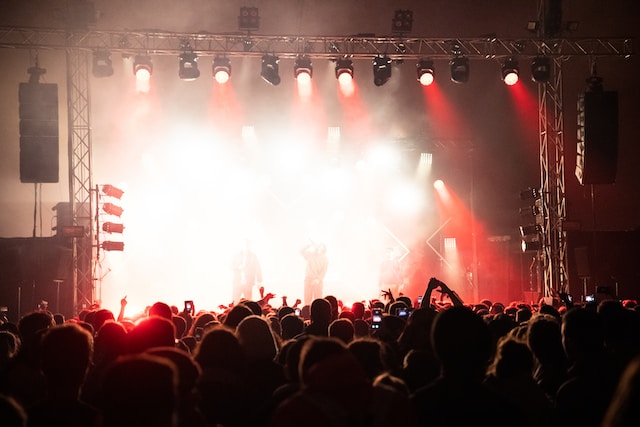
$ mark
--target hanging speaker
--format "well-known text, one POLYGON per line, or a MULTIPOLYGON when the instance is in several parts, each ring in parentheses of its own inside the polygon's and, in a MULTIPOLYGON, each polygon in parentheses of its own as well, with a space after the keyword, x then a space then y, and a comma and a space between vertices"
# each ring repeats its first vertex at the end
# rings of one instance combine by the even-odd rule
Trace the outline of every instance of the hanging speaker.
POLYGON ((591 91, 579 97, 578 104, 578 134, 576 168, 575 174, 579 182, 584 185, 595 184, 610 184, 615 182, 617 169, 618 143, 618 101, 617 92, 609 91, 591 91))
POLYGON ((19 90, 20 150, 20 180, 24 183, 55 183, 59 181, 59 144, 58 121, 58 91, 57 84, 26 83, 20 83, 19 90))

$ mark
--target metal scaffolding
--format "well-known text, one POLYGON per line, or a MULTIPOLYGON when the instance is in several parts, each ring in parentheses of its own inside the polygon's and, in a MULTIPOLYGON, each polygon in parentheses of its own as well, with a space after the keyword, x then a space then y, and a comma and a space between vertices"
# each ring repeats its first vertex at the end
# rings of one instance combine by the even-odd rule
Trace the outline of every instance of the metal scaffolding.
POLYGON ((92 219, 97 208, 92 199, 90 100, 89 64, 92 53, 99 50, 126 55, 179 55, 187 42, 191 51, 201 56, 259 57, 267 53, 277 54, 280 58, 294 58, 300 55, 329 60, 345 57, 368 58, 385 55, 394 60, 415 59, 449 59, 457 55, 479 60, 491 60, 508 57, 531 58, 541 55, 550 57, 552 66, 551 80, 538 86, 540 165, 543 218, 543 248, 539 255, 543 267, 544 295, 548 296, 566 290, 568 285, 566 235, 563 224, 566 218, 562 81, 562 63, 572 57, 628 57, 633 54, 631 38, 588 38, 578 39, 556 38, 502 39, 495 37, 445 39, 406 37, 379 37, 364 35, 332 37, 310 36, 265 36, 248 33, 226 34, 164 32, 160 31, 115 31, 88 29, 37 28, 2 26, 0 30, 0 48, 65 50, 67 58, 69 184, 69 194, 73 204, 75 224, 84 226, 88 232, 85 238, 77 239, 74 244, 74 308, 81 309, 95 303, 95 266, 97 262, 94 225, 92 219))

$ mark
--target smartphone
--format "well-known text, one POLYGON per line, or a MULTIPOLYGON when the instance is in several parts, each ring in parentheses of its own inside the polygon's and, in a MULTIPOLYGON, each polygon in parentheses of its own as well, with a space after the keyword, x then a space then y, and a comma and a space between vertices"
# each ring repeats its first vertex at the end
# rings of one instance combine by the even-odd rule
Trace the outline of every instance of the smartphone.
POLYGON ((405 307, 400 307, 396 309, 396 316, 403 318, 406 318, 409 314, 409 310, 405 307))
POLYGON ((195 337, 196 341, 200 341, 202 338, 203 332, 203 328, 201 327, 197 327, 194 332, 194 339, 195 337))
POLYGON ((421 305, 423 300, 423 296, 418 296, 417 301, 417 303, 418 309, 421 305))
POLYGON ((184 311, 188 313, 192 313, 193 309, 193 301, 191 300, 186 300, 184 303, 184 311))
POLYGON ((585 302, 590 303, 596 302, 595 301, 595 296, 593 295, 589 295, 585 296, 585 302))
POLYGON ((382 310, 378 308, 376 308, 372 310, 372 319, 371 328, 374 329, 379 329, 382 321, 382 310))
POLYGON ((300 316, 301 312, 301 309, 299 308, 295 308, 295 314, 296 316, 300 316))

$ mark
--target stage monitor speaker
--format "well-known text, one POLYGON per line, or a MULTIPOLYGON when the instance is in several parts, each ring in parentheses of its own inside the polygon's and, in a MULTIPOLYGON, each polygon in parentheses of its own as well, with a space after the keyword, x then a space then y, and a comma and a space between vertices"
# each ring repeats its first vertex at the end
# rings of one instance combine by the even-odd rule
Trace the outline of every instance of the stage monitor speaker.
POLYGON ((618 99, 617 92, 605 91, 592 91, 585 94, 578 99, 578 137, 576 167, 575 173, 578 180, 582 185, 595 184, 610 184, 615 182, 617 167, 618 145, 618 99))
POLYGON ((20 180, 24 183, 55 183, 59 181, 59 143, 58 120, 58 91, 57 84, 26 83, 20 83, 19 90, 20 145, 20 180))

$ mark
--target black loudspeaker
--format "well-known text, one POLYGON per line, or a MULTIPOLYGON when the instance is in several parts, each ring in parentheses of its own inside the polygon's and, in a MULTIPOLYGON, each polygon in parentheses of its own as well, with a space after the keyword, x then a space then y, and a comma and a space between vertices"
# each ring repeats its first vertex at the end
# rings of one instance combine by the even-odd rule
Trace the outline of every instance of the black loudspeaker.
POLYGON ((617 167, 618 145, 618 99, 617 92, 593 91, 585 93, 578 101, 578 137, 576 167, 575 174, 581 184, 610 184, 615 182, 617 167))
POLYGON ((58 121, 58 91, 57 84, 26 83, 20 83, 19 90, 20 145, 20 180, 24 183, 57 183, 59 179, 59 144, 58 121))

